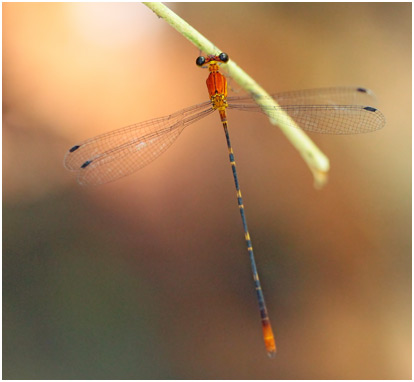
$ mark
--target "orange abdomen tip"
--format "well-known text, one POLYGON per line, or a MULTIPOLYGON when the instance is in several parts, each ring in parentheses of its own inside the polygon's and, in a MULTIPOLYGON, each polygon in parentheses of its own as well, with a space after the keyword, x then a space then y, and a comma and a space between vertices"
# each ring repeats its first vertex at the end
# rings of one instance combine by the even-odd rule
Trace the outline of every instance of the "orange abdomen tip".
POLYGON ((276 354, 276 346, 273 331, 269 321, 267 320, 262 322, 263 334, 265 345, 269 358, 274 358, 276 354))

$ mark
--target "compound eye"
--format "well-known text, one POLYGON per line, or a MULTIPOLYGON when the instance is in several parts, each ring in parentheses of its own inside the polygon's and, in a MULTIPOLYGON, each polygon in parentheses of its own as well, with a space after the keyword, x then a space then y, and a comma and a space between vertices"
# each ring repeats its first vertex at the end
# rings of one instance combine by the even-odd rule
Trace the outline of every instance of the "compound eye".
POLYGON ((206 61, 205 57, 201 56, 199 56, 196 60, 196 64, 197 66, 201 66, 204 65, 205 61, 206 61))
POLYGON ((222 52, 224 53, 220 53, 219 57, 220 61, 222 61, 224 63, 228 62, 229 58, 229 57, 226 53, 222 52))

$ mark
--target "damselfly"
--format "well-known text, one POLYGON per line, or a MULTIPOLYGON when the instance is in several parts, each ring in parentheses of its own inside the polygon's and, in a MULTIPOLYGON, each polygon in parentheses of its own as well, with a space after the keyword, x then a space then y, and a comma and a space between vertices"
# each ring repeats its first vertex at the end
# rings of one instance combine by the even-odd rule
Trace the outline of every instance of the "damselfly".
POLYGON ((283 113, 289 115, 293 128, 299 127, 310 132, 339 134, 351 134, 371 132, 382 128, 386 120, 379 110, 369 105, 373 95, 370 90, 360 87, 341 87, 295 91, 275 94, 271 96, 279 106, 259 106, 252 97, 227 97, 227 80, 219 71, 219 64, 228 62, 229 58, 225 52, 218 55, 199 56, 195 63, 201 67, 208 67, 210 73, 206 81, 210 100, 181 110, 173 114, 132 125, 88 139, 70 148, 65 157, 64 162, 66 168, 77 173, 77 181, 83 185, 96 185, 110 182, 132 173, 145 166, 162 154, 174 141, 186 127, 218 110, 224 130, 234 179, 247 248, 250 259, 260 312, 265 345, 269 356, 273 357, 276 352, 275 341, 256 266, 251 239, 248 230, 236 168, 235 159, 228 132, 227 109, 261 112, 275 118, 283 113))

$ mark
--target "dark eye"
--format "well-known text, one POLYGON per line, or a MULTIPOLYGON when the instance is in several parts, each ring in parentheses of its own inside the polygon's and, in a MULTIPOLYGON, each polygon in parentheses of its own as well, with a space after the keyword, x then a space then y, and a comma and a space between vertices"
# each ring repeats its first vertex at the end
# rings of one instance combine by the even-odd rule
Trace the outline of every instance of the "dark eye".
POLYGON ((198 66, 202 66, 205 62, 206 61, 205 57, 201 56, 199 56, 196 60, 196 65, 198 66))
POLYGON ((228 62, 229 58, 229 56, 225 53, 224 52, 220 54, 219 57, 220 61, 224 62, 224 63, 228 62))

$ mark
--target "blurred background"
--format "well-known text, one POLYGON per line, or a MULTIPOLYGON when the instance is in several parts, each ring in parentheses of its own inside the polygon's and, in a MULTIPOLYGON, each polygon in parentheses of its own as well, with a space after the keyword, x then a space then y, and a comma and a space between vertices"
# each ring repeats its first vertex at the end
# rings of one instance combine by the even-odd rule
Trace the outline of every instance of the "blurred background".
MULTIPOLYGON (((387 123, 384 130, 360 136, 311 136, 332 162, 329 183, 323 190, 315 191, 308 167, 278 129, 258 114, 229 112, 230 128, 250 231, 272 323, 277 333, 278 354, 272 361, 267 358, 223 130, 215 114, 187 128, 171 148, 156 161, 135 174, 101 187, 81 187, 62 164, 66 150, 82 140, 126 125, 169 114, 208 99, 205 83, 207 72, 194 66, 200 51, 142 4, 132 3, 3 3, 3 379, 411 379, 411 3, 282 4, 278 3, 168 3, 171 8, 223 50, 270 92, 329 86, 364 86, 374 90, 387 123)), ((243 94, 235 82, 230 80, 231 94, 243 94)))

